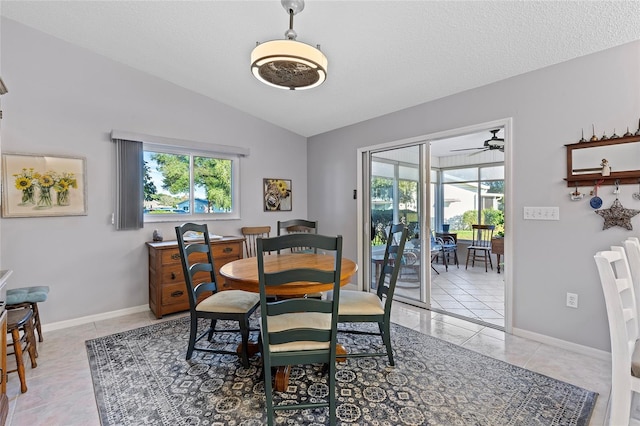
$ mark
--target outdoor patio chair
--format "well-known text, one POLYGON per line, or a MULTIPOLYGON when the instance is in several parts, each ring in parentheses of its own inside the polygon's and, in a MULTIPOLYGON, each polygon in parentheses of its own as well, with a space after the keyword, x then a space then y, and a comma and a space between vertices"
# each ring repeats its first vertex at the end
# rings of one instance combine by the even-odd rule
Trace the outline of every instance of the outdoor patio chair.
POLYGON ((469 268, 468 265, 470 258, 472 261, 472 267, 474 267, 476 261, 481 261, 485 263, 485 272, 488 272, 487 265, 489 265, 493 271, 491 256, 491 240, 495 229, 495 225, 481 225, 476 224, 472 225, 473 233, 473 242, 468 248, 465 269, 469 268))

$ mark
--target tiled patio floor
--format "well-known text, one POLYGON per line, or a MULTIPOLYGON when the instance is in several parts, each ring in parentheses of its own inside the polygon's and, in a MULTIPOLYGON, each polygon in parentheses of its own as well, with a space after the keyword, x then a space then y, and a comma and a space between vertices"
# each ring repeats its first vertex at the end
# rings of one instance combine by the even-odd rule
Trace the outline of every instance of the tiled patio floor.
MULTIPOLYGON (((483 264, 471 266, 466 270, 462 257, 460 267, 450 265, 447 272, 442 264, 433 264, 439 274, 431 270, 432 285, 431 294, 431 309, 436 312, 448 313, 455 316, 467 318, 473 321, 489 324, 502 328, 505 326, 504 319, 504 302, 505 292, 504 273, 498 274, 495 265, 493 270, 489 269, 486 273, 483 264)), ((396 292, 397 296, 419 299, 419 283, 416 275, 403 274, 398 281, 396 292)))

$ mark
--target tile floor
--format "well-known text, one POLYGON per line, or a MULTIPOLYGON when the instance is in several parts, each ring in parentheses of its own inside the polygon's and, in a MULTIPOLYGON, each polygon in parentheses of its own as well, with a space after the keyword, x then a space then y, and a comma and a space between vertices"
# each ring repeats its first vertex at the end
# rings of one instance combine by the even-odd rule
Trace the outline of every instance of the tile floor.
MULTIPOLYGON (((37 369, 26 367, 28 391, 20 395, 17 373, 9 374, 8 393, 10 407, 7 425, 16 426, 100 426, 93 390, 84 341, 93 338, 158 322, 150 312, 145 312, 44 333, 45 341, 38 345, 39 356, 37 369)), ((394 303, 392 318, 394 322, 498 359, 574 384, 599 393, 590 425, 603 425, 610 387, 610 362, 601 360, 503 333, 495 328, 487 327, 450 316, 417 308, 401 303, 394 303)), ((171 319, 184 314, 175 314, 162 320, 171 319)))
MULTIPOLYGON (((438 274, 431 269, 431 306, 434 310, 444 312, 497 326, 503 328, 505 324, 504 315, 504 295, 505 291, 504 274, 498 274, 495 265, 493 271, 490 269, 486 272, 483 264, 478 264, 465 270, 464 257, 461 266, 449 265, 448 272, 442 264, 433 264, 438 274)), ((398 281, 396 291, 398 295, 419 300, 419 284, 417 275, 401 274, 398 281)))

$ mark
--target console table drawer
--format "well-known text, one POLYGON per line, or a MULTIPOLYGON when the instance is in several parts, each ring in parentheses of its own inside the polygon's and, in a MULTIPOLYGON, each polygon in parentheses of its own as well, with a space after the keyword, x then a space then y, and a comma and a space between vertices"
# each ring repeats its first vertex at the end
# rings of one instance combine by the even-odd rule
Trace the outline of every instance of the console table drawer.
POLYGON ((188 296, 186 292, 184 283, 179 283, 175 284, 170 284, 162 286, 161 291, 161 306, 167 306, 179 304, 183 305, 188 309, 189 304, 188 300, 188 296))
POLYGON ((222 262, 222 259, 230 258, 233 260, 239 259, 243 257, 243 248, 242 241, 223 245, 212 245, 212 253, 214 260, 214 262, 218 267, 217 262, 219 258, 222 262))

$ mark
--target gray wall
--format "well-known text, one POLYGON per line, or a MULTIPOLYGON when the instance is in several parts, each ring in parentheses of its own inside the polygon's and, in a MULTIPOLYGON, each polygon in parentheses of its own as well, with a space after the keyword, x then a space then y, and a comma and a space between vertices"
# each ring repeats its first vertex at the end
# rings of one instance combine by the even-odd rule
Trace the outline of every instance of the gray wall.
POLYGON ((140 231, 115 231, 111 223, 111 213, 114 208, 114 147, 108 136, 112 129, 219 144, 249 147, 251 155, 241 160, 241 220, 209 222, 210 229, 217 234, 239 235, 239 227, 247 225, 271 225, 275 231, 276 220, 307 216, 306 138, 300 136, 245 114, 212 100, 132 69, 9 20, 2 19, 2 65, 1 74, 11 92, 3 96, 2 151, 7 152, 85 156, 87 162, 88 216, 37 218, 0 218, 1 252, 0 268, 14 270, 7 288, 44 284, 51 286, 49 300, 41 306, 44 323, 52 323, 144 305, 148 303, 147 241, 151 240, 153 228, 159 228, 167 239, 173 239, 175 223, 148 224, 140 231), (293 212, 265 213, 262 206, 262 180, 266 177, 293 179, 293 212))
MULTIPOLYGON (((15 270, 8 287, 47 283, 51 288, 49 300, 41 306, 45 323, 53 323, 147 304, 147 253, 144 244, 157 227, 168 237, 177 223, 147 225, 143 230, 116 232, 109 220, 113 209, 114 151, 107 134, 113 129, 251 148, 251 155, 242 161, 241 190, 242 221, 210 222, 213 233, 238 234, 241 225, 274 224, 279 220, 303 216, 320 221, 324 233, 341 233, 345 238, 345 256, 356 258, 356 201, 351 198, 356 184, 356 148, 506 118, 513 117, 513 168, 515 177, 510 189, 515 221, 507 226, 513 237, 515 256, 510 261, 514 279, 514 328, 608 351, 608 330, 604 304, 592 255, 596 252, 639 232, 640 216, 633 218, 634 232, 616 228, 602 232, 602 219, 593 213, 587 202, 571 202, 563 179, 565 170, 565 144, 576 142, 593 122, 600 133, 625 132, 627 125, 635 129, 640 113, 640 42, 636 42, 310 138, 305 146, 304 138, 221 104, 5 19, 1 27, 2 76, 11 92, 3 96, 2 151, 83 156, 87 157, 89 214, 82 217, 0 218, 0 268, 15 270), (261 178, 276 177, 293 179, 294 211, 286 213, 263 213, 261 202, 261 178), (551 206, 560 206, 560 222, 522 221, 522 206, 551 206), (580 294, 580 309, 564 307, 566 291, 580 294)), ((620 201, 628 208, 637 208, 630 196, 638 187, 623 186, 620 201)), ((607 208, 614 198, 608 186, 600 193, 607 208)))
MULTIPOLYGON (((627 126, 636 131, 640 115, 640 41, 625 45, 421 105, 310 138, 308 144, 309 170, 309 209, 322 224, 331 223, 330 231, 344 235, 346 256, 356 256, 356 202, 352 198, 352 191, 356 186, 356 151, 360 147, 420 136, 509 117, 513 117, 512 166, 514 178, 508 190, 512 202, 514 222, 506 224, 514 242, 514 258, 508 260, 513 276, 513 331, 537 334, 603 350, 609 350, 608 326, 603 297, 593 257, 596 251, 605 249, 631 235, 639 235, 640 215, 632 219, 633 232, 617 227, 602 231, 603 219, 590 208, 587 197, 581 202, 571 202, 565 181, 566 157, 565 144, 578 142, 582 127, 590 137, 591 123, 595 124, 598 134, 624 133, 627 126), (523 221, 523 206, 560 206, 560 221, 523 221), (573 309, 565 306, 567 292, 579 294, 579 309, 573 309)), ((640 204, 630 196, 638 189, 637 185, 624 185, 619 199, 625 207, 639 209, 640 204)), ((610 185, 599 192, 607 209, 615 198, 610 185)))

